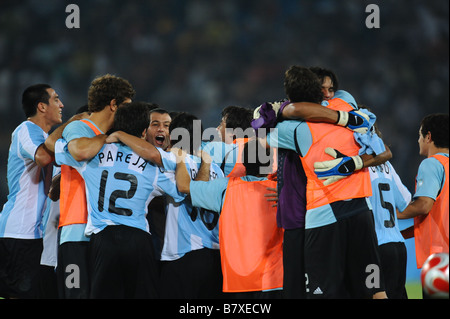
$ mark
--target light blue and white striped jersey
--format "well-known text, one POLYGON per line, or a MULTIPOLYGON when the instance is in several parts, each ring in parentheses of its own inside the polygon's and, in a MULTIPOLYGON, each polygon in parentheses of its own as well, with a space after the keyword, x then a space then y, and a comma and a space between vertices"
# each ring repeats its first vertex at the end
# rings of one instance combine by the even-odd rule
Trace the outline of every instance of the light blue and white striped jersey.
POLYGON ((34 160, 36 151, 41 144, 45 142, 48 134, 42 130, 39 126, 30 121, 24 121, 16 128, 12 134, 12 141, 10 147, 7 168, 7 177, 9 194, 0 214, 0 237, 5 237, 23 239, 33 239, 42 238, 41 223, 46 203, 47 195, 51 180, 52 170, 53 165, 48 165, 44 168, 39 167, 34 160))
MULTIPOLYGON (((161 260, 169 261, 179 259, 187 253, 191 251, 204 248, 215 249, 219 249, 219 241, 218 224, 219 214, 215 212, 192 206, 191 200, 187 198, 180 203, 175 203, 172 198, 167 198, 166 221, 164 243, 161 255, 161 260)), ((191 155, 187 155, 186 160, 186 166, 191 177, 191 179, 195 179, 201 164, 200 158, 191 155)), ((171 153, 160 150, 162 156, 165 169, 169 171, 175 171, 176 167, 176 157, 171 153)), ((222 171, 217 164, 212 163, 210 170, 210 180, 225 177, 222 171)))
POLYGON ((86 236, 97 233, 109 225, 124 225, 140 229, 149 232, 149 227, 146 217, 148 204, 154 197, 166 194, 170 196, 176 201, 182 201, 186 196, 178 192, 173 174, 163 172, 161 168, 144 160, 136 154, 127 146, 119 143, 105 144, 97 155, 89 161, 77 162, 70 156, 65 140, 59 139, 55 146, 55 157, 58 163, 74 167, 85 180, 86 190, 86 196, 88 203, 88 220, 85 232, 86 236))
POLYGON ((399 230, 396 209, 401 212, 406 208, 411 200, 411 194, 408 189, 404 186, 394 168, 388 160, 384 164, 374 167, 369 167, 372 186, 372 196, 370 197, 375 223, 375 228, 377 235, 379 245, 391 242, 404 242, 404 239, 399 230))
MULTIPOLYGON (((41 226, 43 237, 43 248, 41 256, 41 265, 51 266, 56 267, 57 265, 58 231, 58 228, 60 212, 59 199, 56 201, 52 201, 48 196, 45 210, 43 216, 41 226)), ((60 167, 55 166, 53 169, 53 178, 59 174, 60 174, 60 167)))

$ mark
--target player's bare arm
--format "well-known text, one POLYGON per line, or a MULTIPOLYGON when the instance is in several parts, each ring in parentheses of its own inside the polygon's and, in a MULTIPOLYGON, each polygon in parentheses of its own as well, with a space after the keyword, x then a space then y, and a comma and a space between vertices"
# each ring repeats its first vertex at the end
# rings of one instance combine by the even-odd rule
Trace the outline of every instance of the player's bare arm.
POLYGON ((377 155, 373 155, 365 154, 361 155, 361 157, 363 161, 363 167, 367 167, 376 166, 380 165, 391 159, 393 155, 391 151, 387 145, 385 145, 385 151, 377 155))
POLYGON ((98 153, 105 143, 107 135, 101 134, 90 138, 86 137, 79 138, 71 140, 68 144, 68 148, 69 152, 75 160, 80 161, 85 161, 90 159, 94 157, 98 153))
POLYGON ((202 161, 198 172, 196 177, 195 178, 196 181, 209 181, 210 177, 210 168, 212 160, 210 155, 206 152, 202 151, 200 151, 198 155, 200 155, 202 161))
POLYGON ((305 121, 316 122, 323 122, 330 123, 334 124, 338 122, 339 116, 337 111, 329 109, 320 105, 315 103, 305 102, 297 102, 286 105, 282 111, 282 117, 286 119, 304 119, 305 121))
POLYGON ((369 126, 369 117, 361 111, 355 110, 349 112, 341 111, 336 111, 328 108, 316 103, 306 102, 294 102, 286 105, 282 111, 282 117, 286 119, 302 119, 309 122, 320 122, 333 124, 345 127, 359 133, 367 133, 369 126))
POLYGON ((175 148, 171 148, 171 152, 175 154, 177 159, 177 163, 175 177, 178 190, 182 193, 190 194, 190 182, 191 180, 188 172, 186 167, 185 160, 186 154, 183 150, 175 148))
POLYGON ((48 149, 45 143, 42 143, 37 149, 34 158, 34 160, 38 166, 42 167, 46 166, 54 161, 54 153, 48 149))
POLYGON ((87 117, 87 113, 83 113, 75 115, 66 122, 58 127, 50 134, 42 145, 40 145, 35 154, 35 161, 40 167, 44 167, 53 162, 54 160, 54 148, 56 141, 62 137, 62 133, 65 127, 72 121, 81 119, 87 117))
POLYGON ((411 226, 400 231, 400 232, 405 240, 406 239, 414 238, 414 226, 415 225, 411 226))
POLYGON ((120 142, 128 146, 138 155, 142 158, 155 164, 159 166, 163 166, 161 155, 154 145, 150 144, 146 140, 126 133, 122 131, 116 131, 109 135, 107 139, 106 138, 106 143, 120 142))
POLYGON ((428 214, 431 210, 435 201, 435 200, 429 197, 424 196, 420 196, 416 198, 406 207, 406 209, 402 211, 404 212, 397 212, 397 218, 400 219, 405 219, 412 218, 423 215, 424 216, 428 214))
POLYGON ((54 148, 56 141, 62 137, 62 134, 66 126, 73 121, 80 120, 88 117, 90 113, 86 112, 85 112, 74 115, 68 121, 61 125, 52 132, 47 138, 45 142, 45 145, 47 149, 48 150, 53 153, 54 153, 54 148))

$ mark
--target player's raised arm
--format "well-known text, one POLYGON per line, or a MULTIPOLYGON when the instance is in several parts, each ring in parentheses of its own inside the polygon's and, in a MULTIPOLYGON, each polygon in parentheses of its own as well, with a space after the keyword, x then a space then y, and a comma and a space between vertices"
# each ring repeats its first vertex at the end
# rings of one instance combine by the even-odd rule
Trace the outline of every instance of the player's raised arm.
POLYGON ((198 172, 196 177, 195 178, 196 181, 209 181, 210 179, 210 172, 212 160, 210 155, 207 152, 200 150, 198 155, 200 155, 201 161, 201 165, 198 172))
POLYGON ((177 159, 176 173, 175 177, 178 190, 182 193, 190 194, 190 183, 191 179, 187 170, 185 161, 186 153, 186 152, 180 149, 176 148, 172 148, 170 152, 174 153, 177 159))
POLYGON ((62 134, 66 126, 70 123, 74 121, 83 119, 88 117, 88 113, 86 112, 82 112, 84 113, 80 113, 73 116, 67 121, 54 130, 47 138, 45 142, 45 146, 47 150, 54 153, 55 149, 55 145, 56 141, 62 137, 62 134))
POLYGON ((286 105, 282 111, 283 118, 290 119, 303 119, 310 122, 322 122, 339 125, 340 126, 346 127, 358 133, 364 133, 368 131, 369 125, 369 119, 367 115, 359 111, 355 110, 349 112, 332 110, 315 103, 305 102, 299 102, 295 103, 290 103, 286 105))
POLYGON ((68 149, 73 158, 78 161, 85 161, 90 159, 96 155, 100 150, 103 146, 107 137, 108 136, 104 134, 100 134, 90 138, 86 137, 78 138, 73 140, 68 143, 68 149))
POLYGON ((154 145, 149 143, 144 139, 128 134, 122 131, 116 131, 109 135, 106 140, 106 143, 120 142, 128 146, 138 155, 142 158, 155 164, 159 166, 163 166, 161 155, 154 145))
POLYGON ((310 122, 320 122, 333 124, 345 127, 357 133, 365 133, 370 129, 369 116, 362 112, 357 110, 348 111, 332 110, 317 103, 307 102, 298 102, 292 103, 288 101, 283 102, 266 102, 254 110, 254 120, 251 122, 254 129, 275 127, 278 119, 301 119, 310 122))

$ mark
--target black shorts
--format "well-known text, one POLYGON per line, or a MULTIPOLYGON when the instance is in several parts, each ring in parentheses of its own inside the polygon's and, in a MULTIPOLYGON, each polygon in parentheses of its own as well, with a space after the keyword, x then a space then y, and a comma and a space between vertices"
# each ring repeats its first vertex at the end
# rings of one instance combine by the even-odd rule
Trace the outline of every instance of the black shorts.
POLYGON ((58 294, 61 299, 85 299, 89 298, 90 283, 89 278, 88 256, 89 242, 85 241, 81 241, 77 242, 66 242, 59 245, 58 250, 58 261, 56 271, 57 276, 58 294))
POLYGON ((372 212, 370 210, 341 219, 334 223, 324 226, 305 230, 305 268, 307 275, 307 298, 330 298, 334 299, 355 298, 371 298, 376 293, 384 290, 381 273, 377 239, 375 231, 372 212))
POLYGON ((283 284, 283 298, 288 299, 305 299, 306 297, 305 277, 304 254, 304 245, 305 229, 303 228, 288 230, 287 228, 284 232, 283 249, 283 265, 284 269, 283 284))
POLYGON ((54 266, 42 265, 40 267, 39 281, 40 279, 40 287, 39 298, 44 299, 58 299, 59 297, 57 283, 57 278, 54 266))
POLYGON ((127 299, 144 299, 157 298, 157 272, 156 261, 154 257, 154 249, 151 236, 148 232, 132 227, 120 225, 116 226, 109 226, 91 237, 89 244, 90 277, 91 286, 90 293, 90 298, 127 299))
POLYGON ((0 296, 8 298, 18 298, 22 299, 39 298, 40 284, 39 278, 40 268, 40 261, 43 248, 43 244, 42 239, 26 239, 4 238, 0 238, 0 296))
POLYGON ((387 296, 390 299, 407 299, 407 294, 405 286, 406 282, 407 254, 407 250, 405 244, 402 242, 391 242, 379 246, 380 259, 381 263, 382 277, 383 278, 387 296))
POLYGON ((161 280, 160 284, 161 290, 161 298, 166 299, 220 299, 225 296, 222 292, 223 278, 221 270, 220 251, 213 249, 204 248, 187 253, 182 257, 173 261, 161 261, 161 280))

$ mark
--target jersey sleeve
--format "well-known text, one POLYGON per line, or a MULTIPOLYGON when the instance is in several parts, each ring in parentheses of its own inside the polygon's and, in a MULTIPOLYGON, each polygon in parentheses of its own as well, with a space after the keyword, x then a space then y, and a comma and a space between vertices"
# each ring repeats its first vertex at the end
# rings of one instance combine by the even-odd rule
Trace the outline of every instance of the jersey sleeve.
POLYGON ((155 192, 156 196, 157 196, 166 194, 173 198, 174 202, 180 202, 184 200, 186 196, 185 194, 179 192, 176 184, 175 177, 175 173, 172 171, 164 171, 158 175, 157 181, 154 187, 156 191, 160 190, 159 194, 155 192))
POLYGON ((217 179, 217 178, 221 178, 225 177, 224 173, 219 166, 214 163, 211 163, 210 172, 210 180, 217 179))
POLYGON ((190 193, 192 205, 196 207, 202 207, 202 208, 220 213, 223 201, 224 196, 228 183, 229 178, 219 178, 208 182, 200 181, 190 181, 190 193))
POLYGON ((76 168, 82 167, 84 162, 79 162, 74 159, 68 150, 67 144, 68 145, 67 141, 63 139, 60 139, 56 141, 55 146, 55 161, 57 165, 67 165, 76 168))
POLYGON ((284 121, 277 124, 275 129, 271 131, 267 134, 267 141, 270 146, 274 148, 281 148, 293 150, 295 151, 296 149, 293 138, 294 128, 291 121, 284 121))
MULTIPOLYGON (((212 142, 203 143, 202 146, 202 151, 206 152, 210 155, 213 162, 220 166, 223 162, 225 159, 225 157, 229 158, 230 157, 226 155, 232 150, 237 148, 235 144, 227 144, 221 141, 220 142, 216 141, 212 141, 212 142)), ((232 160, 230 160, 231 164, 232 160)))
POLYGON ((281 148, 291 150, 303 154, 307 153, 312 143, 312 138, 311 133, 306 122, 302 121, 292 120, 286 120, 281 122, 276 125, 275 129, 268 133, 267 137, 267 141, 270 146, 276 148, 281 148))
POLYGON ((434 158, 427 158, 421 162, 419 167, 417 176, 416 181, 416 190, 413 198, 421 197, 419 196, 429 197, 435 200, 440 192, 443 181, 445 174, 444 168, 439 161, 434 158))
POLYGON ((85 123, 81 121, 73 121, 67 125, 64 129, 63 133, 62 134, 62 138, 69 142, 74 139, 86 137, 88 138, 96 136, 95 132, 85 123))
POLYGON ((174 154, 171 152, 164 151, 163 149, 156 147, 156 148, 159 152, 161 156, 163 166, 166 171, 173 171, 173 173, 176 169, 176 165, 177 161, 175 154, 174 154))
POLYGON ((392 172, 391 173, 393 177, 393 190, 395 201, 396 208, 401 212, 407 207, 411 200, 412 196, 410 192, 407 188, 402 182, 392 165, 389 165, 390 168, 392 172))
POLYGON ((18 140, 19 138, 19 151, 21 156, 28 159, 35 160, 35 154, 40 145, 44 143, 47 136, 46 132, 43 132, 41 128, 31 123, 27 123, 27 124, 23 126, 19 133, 18 140))

